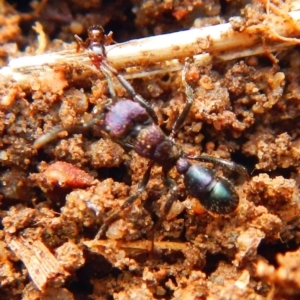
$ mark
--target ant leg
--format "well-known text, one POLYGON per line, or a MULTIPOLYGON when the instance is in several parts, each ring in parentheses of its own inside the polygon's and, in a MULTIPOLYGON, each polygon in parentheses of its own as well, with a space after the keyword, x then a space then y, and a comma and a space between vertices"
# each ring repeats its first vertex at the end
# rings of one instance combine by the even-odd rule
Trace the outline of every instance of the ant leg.
POLYGON ((126 200, 123 204, 120 209, 115 211, 112 215, 105 219, 103 224, 100 228, 94 239, 97 240, 107 231, 109 225, 120 218, 125 215, 126 211, 125 210, 131 206, 141 194, 145 189, 149 181, 150 177, 151 170, 155 162, 151 161, 140 183, 139 184, 137 191, 126 200))
POLYGON ((65 130, 68 131, 68 128, 65 128, 60 126, 56 128, 44 134, 43 134, 36 139, 33 144, 33 148, 35 149, 39 149, 50 142, 57 138, 59 133, 65 131, 65 130))
POLYGON ((111 73, 112 72, 110 72, 104 68, 101 69, 106 78, 108 89, 111 96, 114 102, 117 100, 117 97, 115 92, 112 78, 111 73))
POLYGON ((169 212, 175 199, 177 199, 178 192, 178 188, 177 185, 174 180, 171 179, 168 175, 168 171, 164 169, 164 173, 163 180, 164 184, 169 190, 169 195, 165 204, 163 208, 163 211, 157 222, 154 225, 151 230, 152 234, 150 235, 152 236, 151 241, 151 247, 150 251, 152 254, 155 248, 154 245, 155 236, 155 232, 161 225, 165 219, 169 212))
POLYGON ((88 44, 88 43, 83 41, 76 33, 74 36, 74 37, 77 44, 76 47, 76 52, 80 52, 79 51, 81 47, 86 48, 88 44))
POLYGON ((168 176, 168 173, 165 169, 163 179, 164 184, 169 190, 169 194, 166 202, 163 208, 163 211, 159 219, 153 227, 152 229, 153 233, 153 241, 154 239, 154 233, 161 225, 164 220, 168 214, 172 206, 173 202, 177 199, 178 193, 178 188, 176 182, 168 176))
POLYGON ((137 94, 132 86, 122 75, 118 73, 118 71, 111 66, 104 60, 103 60, 100 67, 101 71, 107 70, 106 71, 111 73, 118 79, 121 84, 129 94, 130 94, 134 101, 135 101, 145 108, 147 112, 148 113, 155 124, 158 124, 158 120, 155 112, 149 104, 141 95, 137 94))
POLYGON ((43 134, 35 140, 33 144, 33 148, 38 149, 39 149, 47 144, 52 141, 56 139, 61 132, 66 131, 69 133, 74 133, 86 130, 90 128, 96 123, 103 119, 104 114, 104 110, 109 106, 111 105, 111 100, 104 105, 103 105, 101 109, 95 117, 94 117, 88 122, 81 125, 73 125, 64 127, 60 126, 59 126, 52 130, 44 134, 43 134))
POLYGON ((114 41, 113 36, 112 38, 113 34, 113 33, 111 30, 105 37, 105 45, 111 45, 112 43, 116 43, 118 42, 114 41))
POLYGON ((212 156, 206 155, 202 155, 204 156, 187 156, 185 157, 192 160, 196 160, 202 162, 208 162, 218 166, 220 166, 229 170, 232 171, 236 172, 247 177, 249 176, 248 173, 247 169, 243 166, 239 164, 237 164, 231 161, 225 159, 217 158, 212 156))
MULTIPOLYGON (((107 103, 103 106, 101 110, 96 117, 95 116, 92 120, 87 123, 85 123, 81 126, 75 125, 71 126, 63 127, 60 126, 42 135, 36 139, 33 145, 34 149, 38 149, 42 147, 57 138, 59 134, 60 133, 64 131, 73 132, 77 132, 83 129, 88 129, 100 120, 103 119, 103 114, 104 116, 103 110, 107 107, 111 105, 111 101, 107 101, 107 103)), ((103 72, 106 78, 108 85, 109 92, 114 101, 116 98, 116 94, 113 87, 112 79, 109 72, 107 70, 103 70, 103 72)), ((83 42, 80 37, 76 36, 75 37, 78 45, 80 45, 85 42, 83 42)))
POLYGON ((83 40, 76 34, 75 33, 74 37, 77 44, 82 44, 83 42, 83 40))
POLYGON ((164 181, 164 185, 170 190, 169 195, 167 200, 165 204, 163 209, 163 213, 161 218, 165 218, 169 212, 171 208, 173 203, 177 198, 178 193, 178 189, 177 185, 174 180, 169 177, 166 172, 163 181, 164 181))
POLYGON ((173 126, 170 136, 171 139, 175 139, 174 138, 178 131, 181 127, 185 121, 188 114, 190 110, 193 103, 194 97, 193 89, 191 87, 186 81, 185 76, 186 78, 187 67, 188 69, 189 64, 190 63, 186 62, 183 69, 182 74, 182 81, 185 87, 186 101, 186 105, 173 126))

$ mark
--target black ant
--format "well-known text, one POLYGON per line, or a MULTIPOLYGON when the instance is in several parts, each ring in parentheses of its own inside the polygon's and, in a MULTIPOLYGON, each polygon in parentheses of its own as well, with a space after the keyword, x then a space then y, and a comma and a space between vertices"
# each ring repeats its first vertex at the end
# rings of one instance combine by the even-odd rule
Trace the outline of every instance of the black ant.
MULTIPOLYGON (((105 35, 102 27, 94 26, 89 29, 89 37, 84 43, 79 37, 75 36, 78 46, 88 50, 92 61, 96 68, 102 70, 107 79, 109 89, 113 99, 111 103, 104 106, 102 111, 90 122, 82 127, 88 127, 96 123, 100 123, 101 127, 111 138, 125 148, 133 150, 141 156, 150 160, 148 167, 138 187, 137 191, 126 200, 119 210, 113 212, 111 216, 105 219, 95 238, 98 239, 104 234, 111 223, 120 218, 142 193, 148 184, 152 167, 156 164, 162 166, 163 180, 164 184, 169 188, 170 193, 164 207, 162 215, 159 221, 163 220, 170 210, 172 204, 177 197, 178 188, 175 181, 168 176, 169 172, 174 166, 184 177, 184 182, 187 193, 198 199, 201 204, 209 213, 220 215, 229 214, 236 210, 239 203, 239 197, 232 183, 225 178, 216 176, 213 170, 198 164, 192 164, 189 160, 211 163, 247 176, 247 170, 242 166, 226 160, 206 155, 198 156, 192 156, 185 153, 174 141, 175 136, 185 121, 193 102, 193 90, 185 81, 187 63, 182 71, 182 81, 185 87, 187 101, 185 107, 175 123, 169 136, 164 133, 158 125, 157 116, 151 107, 133 88, 128 81, 113 68, 106 60, 106 53, 104 44, 111 41, 111 34, 105 35), (115 76, 134 100, 122 99, 116 99, 111 76, 115 76)), ((71 130, 75 127, 61 128, 43 135, 35 141, 34 147, 38 148, 56 138, 58 133, 63 130, 71 130)))

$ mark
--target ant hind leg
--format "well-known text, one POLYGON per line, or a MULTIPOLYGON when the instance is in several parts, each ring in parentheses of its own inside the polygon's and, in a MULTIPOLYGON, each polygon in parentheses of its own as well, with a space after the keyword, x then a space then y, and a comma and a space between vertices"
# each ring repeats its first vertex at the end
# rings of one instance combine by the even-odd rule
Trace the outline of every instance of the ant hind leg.
POLYGON ((129 208, 137 199, 144 191, 149 181, 150 177, 151 170, 155 162, 151 161, 140 183, 139 184, 137 191, 126 200, 121 207, 121 208, 113 212, 113 214, 108 217, 104 220, 103 224, 100 228, 94 239, 97 240, 101 238, 107 230, 110 224, 111 224, 115 221, 123 217, 126 213, 127 208, 129 208))
POLYGON ((166 218, 171 209, 173 203, 177 198, 178 192, 178 188, 176 182, 168 176, 168 172, 166 171, 165 170, 163 180, 164 184, 168 189, 169 190, 169 194, 163 208, 163 210, 160 216, 158 221, 155 224, 152 229, 153 234, 152 237, 154 241, 154 232, 161 226, 163 222, 166 218))
POLYGON ((186 158, 202 162, 206 162, 211 163, 217 166, 219 166, 228 170, 235 172, 244 176, 247 178, 249 177, 247 169, 243 166, 241 165, 228 160, 214 157, 209 155, 193 156, 187 155, 186 158))

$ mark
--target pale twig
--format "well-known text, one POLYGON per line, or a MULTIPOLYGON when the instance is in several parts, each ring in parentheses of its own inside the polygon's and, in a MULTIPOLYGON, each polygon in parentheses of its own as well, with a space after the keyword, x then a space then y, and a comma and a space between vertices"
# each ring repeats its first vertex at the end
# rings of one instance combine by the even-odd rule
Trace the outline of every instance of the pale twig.
MULTIPOLYGON (((281 14, 271 18, 265 18, 265 21, 257 25, 252 25, 247 27, 240 32, 233 30, 231 23, 222 24, 198 29, 194 29, 129 41, 125 43, 117 44, 106 47, 107 55, 107 61, 114 67, 118 69, 132 67, 143 67, 140 75, 133 74, 129 77, 139 77, 148 73, 146 66, 160 66, 155 72, 168 72, 181 69, 183 65, 179 62, 185 58, 197 55, 197 58, 207 63, 207 54, 221 60, 227 60, 265 53, 267 47, 269 52, 278 51, 292 45, 298 44, 300 40, 295 37, 300 34, 297 30, 298 26, 293 26, 291 31, 291 22, 283 22, 284 19, 281 14)), ((47 70, 47 67, 62 63, 67 64, 73 64, 85 66, 90 66, 91 63, 86 50, 81 53, 76 53, 74 49, 34 56, 24 57, 11 60, 8 66, 0 70, 0 74, 11 76, 18 81, 24 79, 24 76, 36 70, 40 71, 47 70)), ((300 20, 300 11, 285 13, 296 25, 300 20)), ((243 19, 237 18, 237 23, 243 19)))
MULTIPOLYGON (((153 246, 153 242, 147 240, 139 241, 127 242, 112 240, 93 240, 89 241, 84 241, 83 244, 88 247, 92 251, 98 253, 103 253, 106 248, 112 247, 130 251, 136 250, 150 252, 153 246)), ((190 247, 190 243, 185 243, 165 241, 155 241, 154 244, 155 249, 162 251, 162 250, 183 251, 190 247)))

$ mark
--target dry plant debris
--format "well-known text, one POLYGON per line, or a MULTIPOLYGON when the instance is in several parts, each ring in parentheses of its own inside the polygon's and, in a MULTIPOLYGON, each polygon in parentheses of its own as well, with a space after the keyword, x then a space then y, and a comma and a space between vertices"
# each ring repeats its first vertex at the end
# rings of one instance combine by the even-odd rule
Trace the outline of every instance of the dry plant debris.
MULTIPOLYGON (((44 0, 39 2, 32 1, 29 6, 12 6, 3 0, 0 4, 0 106, 0 299, 249 299, 296 299, 300 293, 299 251, 300 247, 299 152, 300 81, 299 28, 299 1, 197 1, 158 1, 148 0, 107 2, 103 1, 66 1, 44 0), (185 77, 194 90, 194 103, 186 122, 176 135, 176 143, 189 155, 206 154, 225 159, 232 159, 248 168, 250 176, 246 179, 216 167, 217 174, 227 176, 234 184, 241 200, 238 209, 229 216, 213 216, 204 211, 197 200, 187 195, 182 177, 173 169, 170 176, 178 183, 179 197, 161 226, 152 231, 167 199, 167 192, 161 179, 161 168, 154 167, 146 190, 124 216, 110 225, 103 240, 93 240, 105 217, 119 208, 136 189, 147 167, 147 160, 116 144, 95 125, 91 130, 61 131, 58 138, 38 150, 32 146, 36 139, 54 128, 76 126, 89 122, 107 102, 110 96, 104 76, 91 65, 87 53, 75 51, 74 34, 84 37, 87 27, 99 23, 108 32, 113 29, 115 40, 125 42, 107 47, 109 62, 130 80, 136 91, 149 101, 157 114, 159 123, 166 133, 170 132, 186 100, 180 72, 184 58, 196 55, 185 77)), ((119 83, 113 80, 118 97, 129 97, 119 83)))
POLYGON ((29 275, 36 286, 39 290, 43 291, 47 285, 51 287, 52 286, 60 286, 64 284, 65 278, 69 275, 60 265, 53 255, 48 249, 41 241, 37 240, 33 240, 18 238, 13 238, 7 241, 8 246, 15 254, 24 264, 28 271, 29 275))

